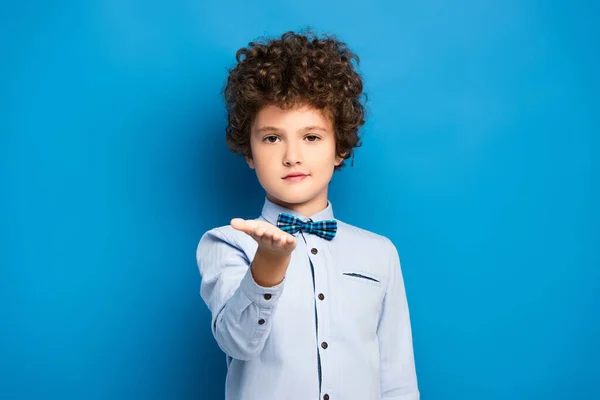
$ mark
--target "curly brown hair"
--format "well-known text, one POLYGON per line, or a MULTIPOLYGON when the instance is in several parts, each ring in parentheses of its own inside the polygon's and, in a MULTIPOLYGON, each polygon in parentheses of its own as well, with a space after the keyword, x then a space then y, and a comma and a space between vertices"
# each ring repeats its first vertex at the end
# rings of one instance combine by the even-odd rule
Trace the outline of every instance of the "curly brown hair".
MULTIPOLYGON (((265 39, 255 42, 250 42, 248 47, 239 49, 236 54, 237 63, 229 72, 226 85, 223 91, 228 114, 228 125, 226 129, 226 142, 231 151, 245 157, 251 158, 250 137, 250 128, 257 113, 266 105, 276 105, 284 109, 288 109, 298 105, 307 105, 323 111, 330 117, 335 131, 337 157, 347 159, 354 155, 354 148, 361 146, 358 129, 365 123, 365 108, 363 104, 363 82, 353 63, 358 67, 359 57, 350 51, 345 43, 330 35, 318 37, 312 32, 295 33, 290 31, 285 33, 278 39, 265 39)), ((343 161, 335 170, 341 169, 344 165, 343 161)))

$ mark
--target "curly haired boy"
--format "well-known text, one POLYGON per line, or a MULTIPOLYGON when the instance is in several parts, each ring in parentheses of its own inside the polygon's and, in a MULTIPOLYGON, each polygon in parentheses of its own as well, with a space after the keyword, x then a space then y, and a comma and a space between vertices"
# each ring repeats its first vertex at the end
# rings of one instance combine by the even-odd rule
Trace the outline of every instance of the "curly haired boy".
POLYGON ((227 359, 226 399, 301 400, 361 400, 380 399, 419 400, 409 313, 397 249, 389 239, 334 218, 333 207, 328 198, 328 186, 334 172, 340 169, 360 144, 359 129, 364 123, 363 83, 355 68, 360 59, 343 43, 332 36, 319 37, 312 33, 287 32, 280 37, 251 43, 237 52, 237 64, 230 70, 224 92, 228 112, 227 143, 232 151, 243 156, 256 175, 267 196, 260 217, 250 220, 235 218, 227 225, 209 230, 201 238, 196 253, 201 279, 200 293, 212 314, 212 333, 227 359))

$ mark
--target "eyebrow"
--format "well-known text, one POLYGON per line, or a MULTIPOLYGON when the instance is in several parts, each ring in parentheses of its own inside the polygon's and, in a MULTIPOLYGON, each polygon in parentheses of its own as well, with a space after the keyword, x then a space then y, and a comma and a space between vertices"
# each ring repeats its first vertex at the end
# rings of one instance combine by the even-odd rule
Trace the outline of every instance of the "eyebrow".
MULTIPOLYGON (((270 126, 260 127, 256 132, 259 133, 278 133, 283 132, 283 130, 270 126)), ((309 126, 299 129, 298 132, 314 130, 319 130, 325 132, 329 132, 325 128, 315 125, 311 126, 309 126)))

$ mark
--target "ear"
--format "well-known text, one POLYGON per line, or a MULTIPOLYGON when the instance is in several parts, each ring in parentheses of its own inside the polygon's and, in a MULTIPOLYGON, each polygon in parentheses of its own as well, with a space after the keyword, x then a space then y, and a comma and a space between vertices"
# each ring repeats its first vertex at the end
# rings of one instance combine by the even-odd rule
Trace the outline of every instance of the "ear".
POLYGON ((253 169, 255 168, 253 159, 250 157, 245 157, 247 163, 250 168, 253 169))
POLYGON ((341 156, 343 157, 336 156, 335 161, 335 166, 339 166, 342 162, 344 159, 344 157, 346 153, 345 153, 341 156))

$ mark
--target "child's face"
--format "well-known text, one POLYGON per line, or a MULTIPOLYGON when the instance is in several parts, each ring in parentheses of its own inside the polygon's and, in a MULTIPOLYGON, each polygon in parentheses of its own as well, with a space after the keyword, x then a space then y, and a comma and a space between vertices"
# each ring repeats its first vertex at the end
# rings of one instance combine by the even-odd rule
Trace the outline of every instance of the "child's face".
POLYGON ((308 216, 320 211, 327 206, 328 185, 334 172, 334 168, 344 160, 336 155, 335 149, 336 145, 334 132, 331 120, 320 111, 305 105, 286 110, 270 105, 258 112, 251 128, 250 144, 253 158, 247 158, 248 165, 255 170, 259 181, 270 200, 308 216), (303 173, 304 177, 286 178, 290 173, 303 173))

